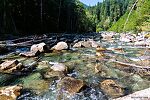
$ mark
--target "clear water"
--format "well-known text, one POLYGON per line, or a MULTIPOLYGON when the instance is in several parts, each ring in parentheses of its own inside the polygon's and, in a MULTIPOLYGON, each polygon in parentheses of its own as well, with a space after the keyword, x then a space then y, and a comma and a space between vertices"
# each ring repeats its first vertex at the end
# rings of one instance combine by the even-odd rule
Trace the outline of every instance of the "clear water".
MULTIPOLYGON (((60 62, 64 64, 69 68, 72 70, 68 75, 78 79, 81 79, 86 82, 87 86, 87 88, 86 88, 80 92, 72 96, 65 93, 60 92, 57 88, 57 83, 61 80, 51 79, 44 79, 42 76, 46 69, 47 70, 44 64, 40 67, 44 67, 40 69, 37 68, 34 72, 33 72, 26 76, 18 76, 2 74, 0 76, 0 84, 1 86, 18 84, 23 84, 24 88, 23 92, 22 93, 18 98, 18 100, 57 100, 55 99, 62 100, 106 100, 113 97, 107 95, 101 90, 99 86, 100 82, 106 79, 112 79, 116 81, 126 88, 126 94, 127 94, 140 90, 145 89, 150 87, 150 74, 146 75, 141 74, 137 72, 132 72, 129 67, 125 67, 120 65, 118 65, 110 60, 111 59, 115 59, 118 61, 132 64, 136 64, 140 66, 144 66, 145 62, 139 63, 137 63, 141 61, 139 60, 135 61, 132 59, 137 59, 142 56, 150 56, 150 50, 149 48, 141 47, 135 47, 130 44, 118 42, 118 40, 114 40, 114 41, 109 43, 109 42, 104 41, 98 43, 102 44, 105 47, 110 49, 113 48, 123 48, 123 50, 121 51, 114 50, 104 53, 107 55, 106 56, 105 60, 99 60, 99 57, 96 56, 96 50, 93 48, 84 48, 74 49, 67 51, 58 52, 52 53, 46 53, 42 55, 41 54, 41 58, 39 62, 45 61, 54 62, 60 62), (94 69, 97 64, 102 70, 101 72, 97 73, 95 73, 95 69, 94 69)), ((25 64, 29 64, 35 61, 38 58, 26 58, 20 57, 14 54, 12 54, 4 57, 4 56, 0 58, 1 60, 12 59, 17 59, 25 64)), ((25 50, 24 48, 23 51, 25 50)))

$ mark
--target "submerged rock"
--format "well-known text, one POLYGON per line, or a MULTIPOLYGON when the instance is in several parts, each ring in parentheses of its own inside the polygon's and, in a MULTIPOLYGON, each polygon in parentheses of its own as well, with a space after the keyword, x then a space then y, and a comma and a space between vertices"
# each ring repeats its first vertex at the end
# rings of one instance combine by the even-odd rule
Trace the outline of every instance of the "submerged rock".
POLYGON ((44 78, 52 78, 57 77, 58 79, 61 78, 65 77, 65 75, 67 72, 67 67, 63 64, 61 63, 49 62, 49 64, 53 64, 52 65, 48 71, 44 74, 44 78))
POLYGON ((64 50, 68 49, 68 46, 66 42, 58 42, 53 48, 52 46, 52 50, 58 50, 59 51, 60 50, 64 50))
POLYGON ((0 100, 16 100, 18 96, 19 96, 21 91, 23 87, 20 85, 14 85, 16 86, 12 86, 4 87, 0 88, 0 100))
POLYGON ((49 61, 40 61, 42 62, 38 62, 37 69, 40 70, 49 68, 49 61))
POLYGON ((13 60, 11 61, 6 61, 1 64, 0 65, 0 71, 6 73, 10 73, 18 71, 21 71, 24 67, 21 62, 20 64, 18 60, 13 60))
POLYGON ((114 98, 119 97, 124 95, 124 89, 121 85, 117 84, 114 80, 111 80, 107 79, 109 80, 104 80, 104 81, 100 83, 100 86, 103 91, 110 96, 114 98))
POLYGON ((50 80, 49 82, 44 80, 43 78, 42 80, 42 75, 39 73, 33 73, 25 77, 20 78, 19 80, 23 85, 24 88, 29 89, 32 91, 37 94, 41 94, 47 91, 48 91, 50 83, 52 82, 50 80))
POLYGON ((33 52, 34 51, 30 51, 28 52, 21 53, 18 55, 28 57, 34 57, 39 55, 41 53, 39 51, 33 52))
POLYGON ((60 71, 64 72, 67 71, 67 68, 64 64, 60 63, 53 63, 53 66, 50 68, 54 71, 60 71))
POLYGON ((58 71, 49 70, 44 74, 44 78, 48 79, 51 78, 55 78, 59 79, 65 77, 65 73, 64 72, 58 71))
POLYGON ((64 78, 59 82, 57 86, 60 90, 60 91, 64 92, 62 91, 65 91, 72 95, 80 91, 83 86, 85 86, 84 82, 83 81, 83 80, 76 79, 71 77, 66 77, 64 78))

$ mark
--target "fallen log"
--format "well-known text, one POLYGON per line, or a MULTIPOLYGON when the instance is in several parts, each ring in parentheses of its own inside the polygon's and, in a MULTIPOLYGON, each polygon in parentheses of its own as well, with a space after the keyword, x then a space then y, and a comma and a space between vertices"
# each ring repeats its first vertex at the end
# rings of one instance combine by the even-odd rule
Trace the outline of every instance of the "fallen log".
POLYGON ((49 38, 45 39, 44 37, 43 39, 37 40, 34 39, 32 40, 19 43, 15 43, 5 44, 0 44, 0 46, 10 47, 15 46, 17 47, 22 46, 20 47, 26 46, 30 46, 34 44, 35 43, 41 42, 47 40, 49 40, 49 38))
POLYGON ((150 66, 141 66, 129 63, 126 63, 114 60, 111 60, 111 61, 119 64, 125 66, 132 67, 145 69, 149 69, 150 71, 150 66))
POLYGON ((138 74, 142 76, 149 76, 150 74, 150 66, 141 66, 133 64, 121 62, 120 61, 112 60, 112 62, 114 62, 122 66, 121 68, 120 66, 121 69, 126 71, 130 73, 133 73, 138 74))

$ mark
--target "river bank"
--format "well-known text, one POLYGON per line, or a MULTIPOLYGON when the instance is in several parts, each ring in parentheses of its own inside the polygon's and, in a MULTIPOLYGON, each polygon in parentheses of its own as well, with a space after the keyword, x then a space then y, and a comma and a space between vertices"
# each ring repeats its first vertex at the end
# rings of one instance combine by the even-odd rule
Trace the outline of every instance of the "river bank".
MULTIPOLYGON (((33 36, 25 38, 15 39, 16 40, 1 41, 1 44, 10 50, 6 53, 0 56, 0 69, 1 73, 0 80, 0 86, 6 88, 2 88, 3 92, 4 90, 11 91, 12 88, 8 88, 4 86, 15 86, 21 83, 19 90, 17 89, 20 95, 16 94, 16 98, 19 100, 25 99, 29 100, 30 99, 46 99, 55 100, 56 98, 59 100, 63 99, 76 100, 86 99, 97 100, 101 99, 105 100, 109 99, 113 99, 127 95, 150 87, 150 74, 149 70, 150 58, 150 51, 149 46, 141 45, 134 45, 134 42, 130 41, 124 41, 120 40, 121 36, 115 34, 108 38, 104 38, 101 33, 92 33, 88 35, 84 34, 79 35, 75 34, 62 34, 57 35, 53 34, 49 35, 44 35, 36 37, 33 36), (23 56, 19 54, 27 54, 23 56)), ((11 93, 10 97, 15 94, 11 93)))

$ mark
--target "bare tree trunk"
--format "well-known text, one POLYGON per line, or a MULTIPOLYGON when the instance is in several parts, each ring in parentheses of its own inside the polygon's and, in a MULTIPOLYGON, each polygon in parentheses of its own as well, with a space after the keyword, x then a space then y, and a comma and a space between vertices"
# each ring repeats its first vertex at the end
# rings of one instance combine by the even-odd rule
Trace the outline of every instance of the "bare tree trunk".
POLYGON ((131 9, 129 13, 125 23, 123 29, 123 33, 125 31, 126 25, 132 12, 134 8, 138 2, 140 0, 136 0, 131 9))

